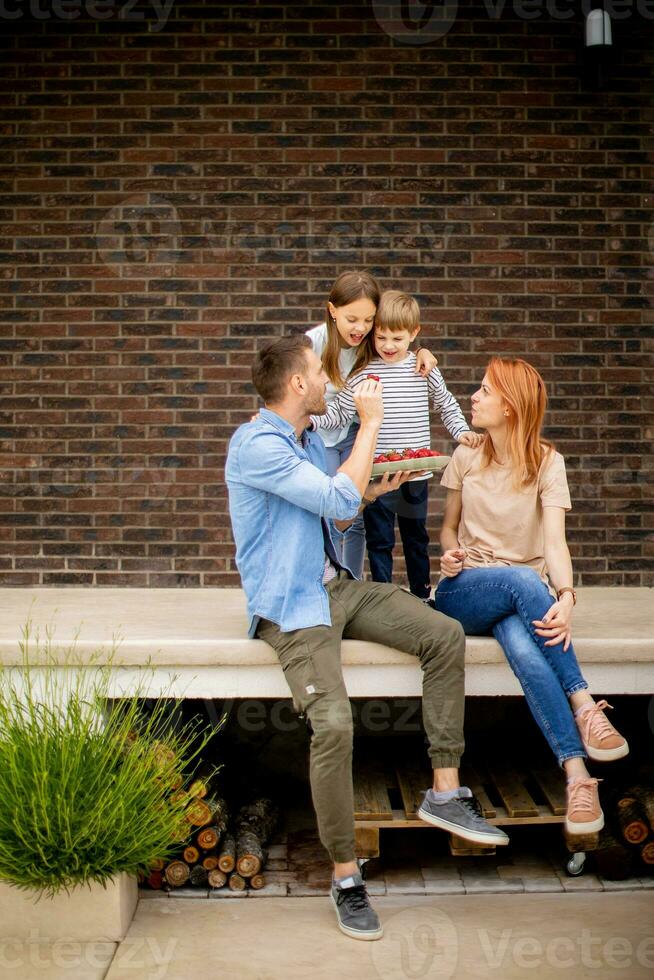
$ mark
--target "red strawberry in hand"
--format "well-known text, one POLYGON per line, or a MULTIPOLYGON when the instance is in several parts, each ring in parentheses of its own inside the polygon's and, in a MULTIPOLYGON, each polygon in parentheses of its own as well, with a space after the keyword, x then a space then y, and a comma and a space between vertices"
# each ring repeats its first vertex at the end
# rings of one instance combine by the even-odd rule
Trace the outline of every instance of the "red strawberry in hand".
POLYGON ((373 380, 377 382, 380 382, 380 377, 376 375, 372 374, 370 374, 366 375, 367 379, 373 380))

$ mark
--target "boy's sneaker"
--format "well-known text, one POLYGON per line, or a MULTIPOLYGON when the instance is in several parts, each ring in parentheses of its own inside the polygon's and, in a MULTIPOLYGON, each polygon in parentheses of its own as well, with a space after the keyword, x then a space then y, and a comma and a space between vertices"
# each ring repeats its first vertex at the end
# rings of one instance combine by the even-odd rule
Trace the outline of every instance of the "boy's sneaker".
POLYGON ((598 788, 598 779, 590 777, 577 778, 567 784, 567 809, 565 827, 568 834, 577 835, 596 833, 604 827, 604 815, 599 801, 598 788))
POLYGON ((344 934, 356 939, 369 941, 380 939, 383 934, 383 929, 378 916, 371 906, 369 898, 361 875, 357 873, 343 879, 338 884, 332 881, 331 898, 335 908, 339 927, 344 934))
POLYGON ((613 761, 628 755, 629 747, 625 738, 613 727, 604 714, 604 709, 613 707, 605 700, 600 700, 575 714, 575 718, 586 753, 592 759, 596 761, 613 761))
POLYGON ((471 842, 486 845, 505 845, 509 843, 509 837, 499 828, 490 824, 483 818, 481 806, 468 787, 460 787, 456 796, 442 803, 436 803, 432 789, 426 791, 423 801, 417 812, 419 817, 425 821, 471 842))

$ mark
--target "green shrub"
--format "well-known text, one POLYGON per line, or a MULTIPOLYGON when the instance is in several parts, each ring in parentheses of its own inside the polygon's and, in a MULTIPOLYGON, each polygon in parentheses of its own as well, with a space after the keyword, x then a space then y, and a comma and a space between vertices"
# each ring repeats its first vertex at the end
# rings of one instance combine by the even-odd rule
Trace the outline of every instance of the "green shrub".
POLYGON ((202 750, 212 733, 194 721, 171 733, 166 726, 166 698, 157 698, 146 715, 141 706, 142 689, 130 693, 131 698, 108 704, 111 662, 99 665, 93 657, 82 666, 73 648, 64 658, 52 654, 51 639, 33 655, 29 649, 30 623, 23 629, 22 666, 0 670, 0 878, 21 888, 44 889, 50 895, 84 882, 105 882, 121 871, 133 875, 147 871, 155 859, 170 856, 189 832, 183 816, 187 802, 181 789, 188 785, 190 764, 202 750), (65 671, 54 666, 66 662, 65 671))

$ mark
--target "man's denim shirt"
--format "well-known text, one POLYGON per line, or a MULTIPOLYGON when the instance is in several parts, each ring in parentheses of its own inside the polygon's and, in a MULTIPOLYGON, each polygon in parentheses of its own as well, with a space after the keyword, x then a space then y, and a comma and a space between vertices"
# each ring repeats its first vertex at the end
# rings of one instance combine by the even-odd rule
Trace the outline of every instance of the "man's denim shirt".
POLYGON ((354 518, 362 498, 352 480, 345 473, 327 476, 325 447, 318 433, 305 431, 302 445, 298 444, 294 427, 273 411, 261 409, 257 420, 240 426, 230 440, 225 471, 229 497, 229 507, 236 548, 236 562, 247 599, 250 637, 255 635, 259 617, 276 622, 283 632, 318 625, 331 625, 328 595, 323 584, 325 551, 337 567, 345 567, 338 561, 331 538, 330 521, 354 518))

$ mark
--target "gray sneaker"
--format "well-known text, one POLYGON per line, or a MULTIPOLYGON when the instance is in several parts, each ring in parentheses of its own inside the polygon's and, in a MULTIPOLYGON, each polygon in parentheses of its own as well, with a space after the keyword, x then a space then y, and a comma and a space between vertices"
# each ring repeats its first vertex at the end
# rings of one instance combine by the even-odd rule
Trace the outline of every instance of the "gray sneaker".
POLYGON ((452 833, 466 840, 483 845, 505 845, 509 843, 509 838, 501 829, 490 824, 483 818, 480 804, 468 787, 460 787, 457 795, 444 803, 436 803, 433 798, 431 789, 426 791, 423 801, 417 812, 419 817, 428 823, 452 833))
POLYGON ((369 941, 380 939, 384 933, 378 916, 371 906, 363 880, 360 874, 353 874, 338 885, 332 882, 331 897, 336 911, 339 928, 345 934, 356 939, 369 941))

